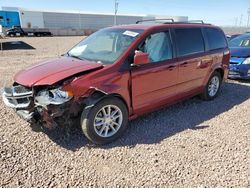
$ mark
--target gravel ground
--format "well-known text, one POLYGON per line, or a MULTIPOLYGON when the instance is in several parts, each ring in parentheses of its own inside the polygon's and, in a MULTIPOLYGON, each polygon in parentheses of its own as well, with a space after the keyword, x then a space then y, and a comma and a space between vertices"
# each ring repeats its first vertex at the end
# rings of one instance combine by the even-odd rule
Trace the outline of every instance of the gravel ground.
MULTIPOLYGON (((72 131, 68 137, 62 131, 58 130, 47 132, 34 132, 25 121, 21 120, 11 109, 5 107, 1 100, 0 105, 0 187, 101 187, 112 187, 116 186, 123 187, 141 186, 150 187, 250 187, 250 83, 229 81, 223 85, 221 94, 214 101, 208 102, 201 101, 198 97, 186 101, 144 116, 132 121, 125 135, 119 140, 111 144, 101 147, 95 147, 90 145, 78 128, 72 131)), ((10 84, 15 73, 33 63, 62 54, 79 41, 83 37, 53 37, 51 38, 20 38, 10 40, 21 40, 35 49, 26 50, 7 50, 0 53, 0 87, 10 84)))

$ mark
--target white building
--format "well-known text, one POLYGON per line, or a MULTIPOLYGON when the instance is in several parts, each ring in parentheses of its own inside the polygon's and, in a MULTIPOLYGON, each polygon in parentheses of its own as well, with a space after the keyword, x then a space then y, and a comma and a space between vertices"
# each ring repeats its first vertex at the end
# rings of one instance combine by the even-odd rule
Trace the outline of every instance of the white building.
MULTIPOLYGON (((78 11, 60 11, 38 10, 33 10, 15 7, 2 7, 2 11, 15 11, 19 13, 20 21, 20 26, 24 28, 47 28, 51 30, 55 34, 56 31, 60 36, 60 32, 67 31, 74 31, 78 32, 84 30, 92 30, 94 31, 106 27, 114 25, 114 14, 95 13, 78 11)), ((117 22, 116 20, 117 25, 122 24, 132 24, 139 20, 147 19, 162 18, 172 18, 176 21, 187 21, 189 17, 183 16, 166 16, 144 15, 133 15, 117 14, 117 22)))

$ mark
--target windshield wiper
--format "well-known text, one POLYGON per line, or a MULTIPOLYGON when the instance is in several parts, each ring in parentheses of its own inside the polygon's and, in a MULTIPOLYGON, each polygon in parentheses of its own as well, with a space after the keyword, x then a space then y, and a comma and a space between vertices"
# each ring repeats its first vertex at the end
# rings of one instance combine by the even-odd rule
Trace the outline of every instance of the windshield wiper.
POLYGON ((76 59, 82 60, 84 60, 79 57, 80 56, 71 55, 68 53, 67 54, 68 56, 76 59))

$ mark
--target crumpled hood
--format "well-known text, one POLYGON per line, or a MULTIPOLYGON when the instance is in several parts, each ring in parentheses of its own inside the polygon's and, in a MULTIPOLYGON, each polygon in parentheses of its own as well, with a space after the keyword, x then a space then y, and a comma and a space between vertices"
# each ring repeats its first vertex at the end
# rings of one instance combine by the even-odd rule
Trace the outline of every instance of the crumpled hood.
POLYGON ((230 49, 231 57, 242 57, 247 58, 245 57, 250 57, 250 48, 246 47, 233 47, 231 48, 230 49))
POLYGON ((95 62, 84 60, 80 60, 68 57, 62 57, 55 59, 46 61, 29 67, 23 70, 16 74, 15 78, 15 82, 25 86, 44 85, 51 85, 61 80, 71 76, 75 74, 100 68, 104 66, 95 62))

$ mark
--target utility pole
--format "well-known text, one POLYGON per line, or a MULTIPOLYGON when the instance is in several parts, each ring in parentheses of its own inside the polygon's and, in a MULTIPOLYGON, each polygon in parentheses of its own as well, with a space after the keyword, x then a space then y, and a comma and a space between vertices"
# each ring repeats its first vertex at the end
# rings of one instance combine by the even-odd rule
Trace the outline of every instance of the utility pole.
POLYGON ((239 26, 238 25, 238 17, 236 17, 235 20, 235 27, 239 26))
POLYGON ((247 28, 250 27, 250 7, 247 12, 248 14, 247 27, 247 28))
POLYGON ((118 0, 115 0, 115 8, 114 21, 114 25, 118 24, 117 23, 117 15, 118 7, 119 3, 118 0))
POLYGON ((243 14, 241 14, 240 19, 240 28, 242 25, 243 14))

